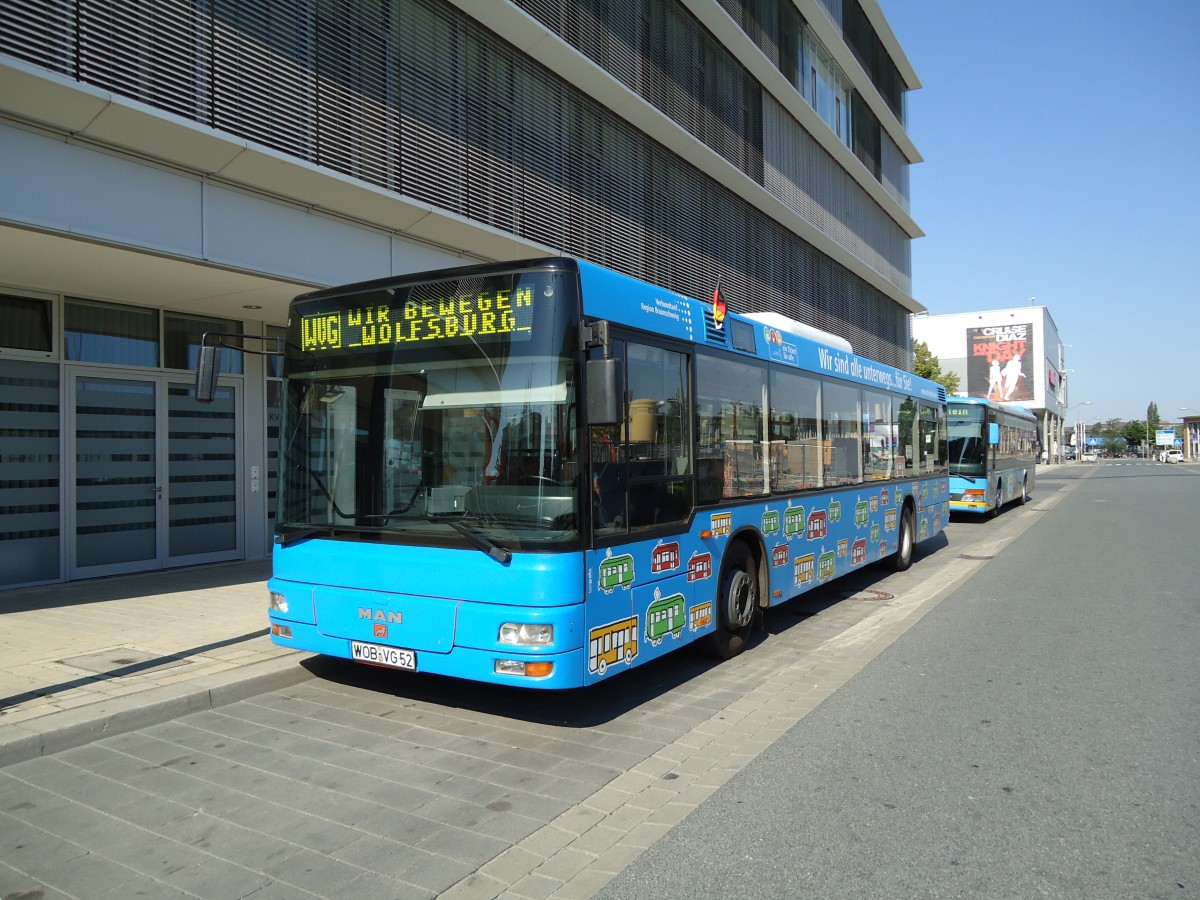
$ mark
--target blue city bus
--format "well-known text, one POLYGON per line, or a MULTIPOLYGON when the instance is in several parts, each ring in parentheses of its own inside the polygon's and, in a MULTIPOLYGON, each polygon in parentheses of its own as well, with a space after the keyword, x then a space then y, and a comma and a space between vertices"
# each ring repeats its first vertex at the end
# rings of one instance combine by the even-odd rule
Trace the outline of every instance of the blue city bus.
MULTIPOLYGON (((759 611, 869 563, 884 560, 900 571, 912 564, 914 544, 942 532, 950 511, 944 388, 905 371, 856 356, 845 341, 776 315, 740 315, 727 311, 719 290, 707 304, 575 259, 555 257, 394 277, 308 293, 293 301, 284 346, 278 511, 269 604, 271 640, 283 646, 408 671, 537 688, 572 688, 592 684, 696 640, 724 659, 742 650, 759 611)), ((201 378, 211 378, 215 354, 202 353, 201 378)))
POLYGON ((955 398, 948 399, 950 478, 950 510, 995 516, 1005 504, 1015 500, 1024 505, 1034 488, 1038 443, 1037 418, 1026 409, 982 398, 955 398))

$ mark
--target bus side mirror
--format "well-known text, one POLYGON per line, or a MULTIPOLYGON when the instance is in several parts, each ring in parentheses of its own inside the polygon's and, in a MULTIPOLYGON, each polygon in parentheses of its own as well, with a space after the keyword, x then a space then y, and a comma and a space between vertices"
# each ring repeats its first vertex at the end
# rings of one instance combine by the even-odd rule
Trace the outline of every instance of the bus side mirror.
POLYGON ((587 418, 589 425, 619 425, 623 419, 623 387, 621 383, 621 360, 614 358, 588 360, 586 364, 587 391, 586 404, 587 418))
POLYGON ((988 437, 989 445, 996 446, 1000 444, 1000 431, 998 423, 990 423, 988 437))
POLYGON ((220 371, 219 346, 215 344, 207 344, 208 334, 203 337, 199 352, 196 375, 195 398, 200 403, 211 403, 215 396, 218 376, 220 371))

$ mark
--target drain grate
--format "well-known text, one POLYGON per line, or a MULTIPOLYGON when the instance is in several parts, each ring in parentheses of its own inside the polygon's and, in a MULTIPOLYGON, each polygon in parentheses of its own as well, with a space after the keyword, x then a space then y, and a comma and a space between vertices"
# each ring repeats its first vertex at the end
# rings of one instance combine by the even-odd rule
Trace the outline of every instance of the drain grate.
POLYGON ((187 660, 174 656, 165 656, 152 654, 127 647, 118 647, 105 651, 58 660, 59 663, 101 675, 113 676, 126 675, 169 668, 187 664, 187 660))
POLYGON ((873 589, 866 589, 842 594, 842 600, 853 600, 871 602, 882 602, 894 599, 895 595, 884 591, 873 589))
POLYGON ((960 559, 976 561, 989 561, 995 558, 993 555, 978 555, 960 554, 960 559))

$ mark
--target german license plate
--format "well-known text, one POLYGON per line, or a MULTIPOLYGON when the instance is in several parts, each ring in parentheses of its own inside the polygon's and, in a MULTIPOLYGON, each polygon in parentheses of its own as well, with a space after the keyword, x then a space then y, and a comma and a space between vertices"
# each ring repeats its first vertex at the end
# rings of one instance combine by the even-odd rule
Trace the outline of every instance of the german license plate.
POLYGON ((413 650, 360 642, 352 640, 351 645, 352 659, 356 661, 395 668, 410 671, 415 671, 417 667, 416 652, 413 650))

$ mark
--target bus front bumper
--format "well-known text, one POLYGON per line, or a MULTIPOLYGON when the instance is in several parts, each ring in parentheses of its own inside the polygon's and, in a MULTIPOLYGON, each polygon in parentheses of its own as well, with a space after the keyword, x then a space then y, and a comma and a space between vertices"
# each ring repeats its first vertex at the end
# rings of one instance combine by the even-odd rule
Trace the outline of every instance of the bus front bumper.
POLYGON ((524 652, 521 647, 482 649, 454 646, 447 652, 416 650, 368 638, 360 641, 324 634, 317 625, 282 618, 272 614, 270 634, 272 642, 280 646, 392 669, 400 672, 440 675, 517 687, 541 689, 569 689, 583 686, 587 668, 583 647, 558 652, 524 652))

